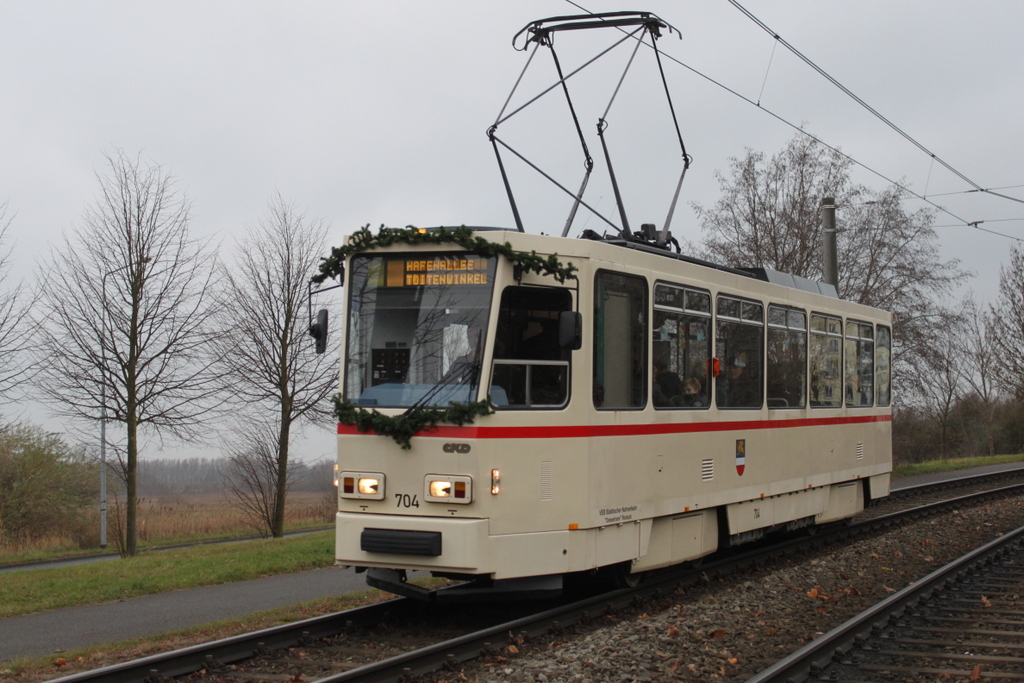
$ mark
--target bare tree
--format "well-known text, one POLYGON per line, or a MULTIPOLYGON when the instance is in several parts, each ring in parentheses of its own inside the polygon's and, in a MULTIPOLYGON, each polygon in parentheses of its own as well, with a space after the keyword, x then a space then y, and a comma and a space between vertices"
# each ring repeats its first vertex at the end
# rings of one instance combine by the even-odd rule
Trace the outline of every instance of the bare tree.
POLYGON ((702 246, 708 260, 735 266, 767 266, 785 272, 808 276, 821 272, 821 252, 820 199, 833 196, 839 204, 848 205, 857 202, 859 188, 851 188, 849 177, 851 162, 844 156, 821 145, 805 134, 797 134, 784 149, 766 162, 764 153, 747 148, 744 159, 730 158, 730 174, 715 173, 722 195, 712 208, 693 203, 706 236, 702 246))
POLYGON ((337 388, 337 362, 334 353, 316 355, 308 332, 308 285, 326 248, 326 228, 321 221, 309 221, 278 194, 269 204, 267 214, 238 244, 234 266, 224 269, 225 297, 220 307, 226 318, 224 326, 228 331, 221 339, 220 367, 236 406, 246 411, 246 418, 272 427, 276 432, 274 451, 276 464, 271 531, 276 538, 283 534, 288 475, 289 447, 293 437, 293 427, 303 423, 330 424, 330 408, 328 398, 337 388))
MULTIPOLYGON (((34 302, 34 296, 20 283, 7 290, 0 289, 0 404, 10 403, 17 398, 13 392, 31 378, 33 368, 28 350, 29 334, 29 314, 34 302)), ((0 288, 6 284, 10 271, 11 249, 5 252, 3 248, 10 222, 7 216, 7 203, 0 204, 0 288)))
MULTIPOLYGON (((261 535, 265 537, 273 535, 276 518, 277 501, 279 497, 278 486, 278 432, 272 426, 256 425, 251 429, 244 429, 239 439, 228 450, 228 463, 224 478, 224 485, 233 505, 240 510, 261 535)), ((295 466, 287 469, 285 476, 285 489, 290 491, 297 478, 295 466)))
POLYGON ((926 355, 949 318, 957 316, 944 304, 955 289, 970 276, 955 259, 944 262, 940 259, 938 237, 933 228, 934 213, 923 209, 908 214, 902 205, 906 194, 896 186, 882 191, 861 190, 861 204, 843 207, 837 219, 837 239, 839 243, 839 293, 842 298, 889 310, 894 314, 893 364, 901 387, 906 390, 913 390, 913 370, 922 356, 926 355))
POLYGON ((965 365, 964 379, 980 403, 982 432, 988 455, 995 455, 995 420, 1000 398, 1000 388, 998 380, 995 322, 990 313, 978 305, 971 294, 964 300, 961 313, 963 334, 958 341, 957 354, 962 357, 965 365))
POLYGON ((1016 244, 1011 251, 1009 264, 1000 268, 999 298, 992 310, 995 327, 994 339, 998 354, 1001 382, 1005 390, 1014 395, 1018 401, 1024 401, 1024 248, 1016 244))
POLYGON ((183 438, 196 437, 198 427, 208 415, 209 400, 217 389, 210 371, 211 304, 214 270, 212 252, 189 236, 189 203, 175 191, 173 178, 158 165, 147 165, 120 152, 107 158, 108 174, 98 176, 101 191, 95 203, 85 212, 82 227, 71 237, 65 235, 63 249, 53 251, 41 292, 42 313, 47 325, 42 328, 40 351, 45 360, 39 385, 58 413, 76 419, 97 422, 106 418, 124 424, 125 554, 134 555, 137 550, 137 498, 136 481, 141 427, 183 438))
POLYGON ((946 321, 936 336, 934 343, 922 357, 921 371, 918 375, 917 388, 923 403, 924 412, 939 429, 939 458, 949 457, 947 450, 950 440, 950 431, 955 418, 956 407, 965 394, 965 378, 967 360, 960 351, 963 333, 963 320, 957 316, 947 316, 946 321))
POLYGON ((735 267, 763 266, 817 280, 822 279, 820 203, 825 196, 835 197, 840 209, 837 213, 837 236, 840 273, 838 292, 841 298, 889 310, 894 313, 893 380, 902 390, 914 390, 912 368, 927 365, 925 358, 947 314, 940 303, 967 275, 956 260, 940 261, 936 232, 931 228, 933 213, 923 209, 909 214, 903 207, 904 192, 895 186, 880 192, 850 184, 850 160, 801 133, 766 164, 762 153, 749 150, 743 160, 733 159, 731 176, 718 175, 723 197, 710 209, 695 204, 706 238, 703 247, 704 257, 735 267))

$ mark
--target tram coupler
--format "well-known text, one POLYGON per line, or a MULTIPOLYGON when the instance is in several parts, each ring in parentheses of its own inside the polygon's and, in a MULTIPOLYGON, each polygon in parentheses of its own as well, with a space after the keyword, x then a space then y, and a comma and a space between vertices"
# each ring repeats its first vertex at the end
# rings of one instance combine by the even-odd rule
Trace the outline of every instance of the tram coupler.
POLYGON ((433 602, 435 598, 435 592, 407 582, 406 570, 402 569, 398 570, 394 569, 376 568, 371 567, 366 570, 366 583, 371 586, 395 594, 426 602, 433 602))
POLYGON ((541 600, 559 598, 563 592, 563 577, 559 575, 544 575, 546 576, 525 577, 495 580, 485 578, 441 589, 436 592, 435 601, 439 604, 447 604, 509 600, 541 600))

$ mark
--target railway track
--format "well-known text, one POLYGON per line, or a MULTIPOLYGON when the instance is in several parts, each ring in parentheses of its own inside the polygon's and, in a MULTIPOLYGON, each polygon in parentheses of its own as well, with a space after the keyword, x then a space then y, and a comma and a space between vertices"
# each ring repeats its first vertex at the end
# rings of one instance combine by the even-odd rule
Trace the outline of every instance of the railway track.
POLYGON ((974 478, 971 482, 945 486, 944 502, 931 501, 915 507, 912 502, 930 494, 931 488, 921 488, 914 494, 901 496, 903 510, 894 510, 841 527, 821 530, 815 537, 799 537, 714 560, 697 569, 677 569, 654 576, 640 586, 560 603, 544 602, 540 608, 523 603, 502 607, 439 609, 404 599, 395 600, 86 672, 58 679, 60 683, 132 683, 182 677, 191 682, 236 680, 305 682, 398 681, 461 663, 487 653, 512 652, 525 642, 549 633, 570 630, 606 615, 673 594, 677 590, 726 575, 764 561, 772 555, 789 554, 812 545, 829 543, 838 538, 866 532, 911 518, 940 511, 944 505, 960 506, 983 497, 1012 495, 1024 489, 1024 481, 1008 485, 1004 479, 987 485, 974 478), (964 494, 964 486, 983 490, 964 494))
POLYGON ((872 505, 854 518, 858 520, 866 519, 899 510, 922 505, 927 502, 941 502, 953 497, 999 489, 1004 486, 1012 486, 1019 483, 1024 483, 1024 467, 1005 471, 974 475, 930 483, 914 485, 893 490, 889 497, 872 505))
POLYGON ((797 683, 803 681, 901 681, 908 683, 941 680, 1024 680, 1024 556, 1024 526, 961 557, 847 622, 757 676, 748 679, 747 683, 797 683))

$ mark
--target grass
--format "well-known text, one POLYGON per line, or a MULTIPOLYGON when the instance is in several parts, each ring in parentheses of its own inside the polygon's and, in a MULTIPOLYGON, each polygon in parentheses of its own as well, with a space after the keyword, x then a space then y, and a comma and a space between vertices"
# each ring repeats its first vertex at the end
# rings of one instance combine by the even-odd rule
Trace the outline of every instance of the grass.
POLYGON ((1006 455, 984 456, 965 458, 958 458, 928 461, 920 463, 905 464, 894 466, 892 477, 902 477, 926 474, 984 466, 1024 461, 1024 454, 1010 454, 1006 455))
POLYGON ((73 606, 105 602, 181 589, 239 581, 330 566, 334 563, 333 531, 324 531, 291 538, 259 540, 217 545, 203 545, 144 554, 131 558, 65 567, 7 573, 0 582, 0 618, 73 606))

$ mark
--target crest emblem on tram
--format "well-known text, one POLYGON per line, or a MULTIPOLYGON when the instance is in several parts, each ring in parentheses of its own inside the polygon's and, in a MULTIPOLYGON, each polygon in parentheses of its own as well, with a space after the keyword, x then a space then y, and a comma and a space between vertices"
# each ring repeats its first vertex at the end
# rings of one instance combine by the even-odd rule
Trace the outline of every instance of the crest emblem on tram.
POLYGON ((745 466, 745 439, 736 439, 736 468, 738 475, 742 476, 744 474, 745 466))

